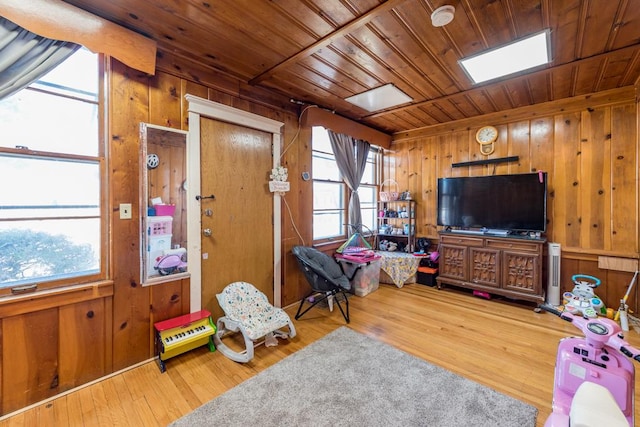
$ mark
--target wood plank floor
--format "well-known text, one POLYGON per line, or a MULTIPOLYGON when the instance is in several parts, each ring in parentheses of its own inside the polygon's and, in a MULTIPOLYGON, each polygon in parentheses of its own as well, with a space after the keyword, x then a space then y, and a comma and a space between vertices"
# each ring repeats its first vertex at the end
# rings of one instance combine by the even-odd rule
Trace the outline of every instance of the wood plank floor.
MULTIPOLYGON (((462 289, 437 289, 416 284, 405 285, 401 290, 392 285, 381 284, 379 289, 365 297, 351 296, 351 329, 373 337, 434 364, 535 406, 539 409, 537 426, 542 426, 550 411, 556 350, 559 338, 580 333, 570 324, 548 313, 535 313, 531 304, 500 299, 486 300, 474 297, 462 289)), ((164 426, 289 355, 345 324, 338 310, 331 312, 325 307, 316 307, 295 323, 299 335, 290 341, 281 341, 277 347, 257 347, 255 357, 249 364, 240 364, 230 361, 218 352, 211 353, 204 347, 169 360, 166 374, 161 374, 153 361, 1 420, 0 426, 164 426)), ((632 330, 627 338, 635 347, 640 347, 640 335, 632 330)), ((290 307, 286 309, 293 319, 297 307, 290 307)), ((636 419, 640 419, 640 409, 636 405, 636 419)), ((636 401, 640 391, 636 388, 636 401)))

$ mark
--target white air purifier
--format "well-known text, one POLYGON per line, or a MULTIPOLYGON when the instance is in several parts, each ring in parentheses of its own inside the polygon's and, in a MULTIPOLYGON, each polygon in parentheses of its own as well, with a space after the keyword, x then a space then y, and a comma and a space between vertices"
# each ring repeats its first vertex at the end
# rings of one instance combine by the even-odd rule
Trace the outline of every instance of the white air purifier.
POLYGON ((553 306, 559 306, 561 302, 560 299, 560 282, 561 278, 560 273, 561 251, 561 245, 558 243, 548 243, 548 284, 546 296, 546 302, 553 306))

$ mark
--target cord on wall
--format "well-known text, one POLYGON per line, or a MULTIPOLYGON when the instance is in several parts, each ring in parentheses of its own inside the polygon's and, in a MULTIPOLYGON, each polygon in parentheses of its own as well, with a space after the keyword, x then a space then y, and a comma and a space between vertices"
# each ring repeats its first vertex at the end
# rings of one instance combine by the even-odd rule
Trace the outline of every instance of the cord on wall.
MULTIPOLYGON (((287 150, 291 147, 298 137, 301 129, 301 119, 303 114, 310 108, 320 108, 316 105, 307 105, 302 111, 298 117, 298 124, 297 129, 295 134, 289 143, 283 150, 280 156, 279 160, 283 160, 282 159, 287 150)), ((296 104, 304 105, 304 104, 298 101, 296 102, 296 101, 292 99, 291 102, 295 102, 296 104)))
MULTIPOLYGON (((298 124, 297 129, 295 134, 291 140, 286 146, 283 150, 279 157, 280 162, 286 152, 296 141, 299 135, 301 128, 301 119, 303 114, 310 108, 320 108, 316 105, 307 105, 301 112, 298 118, 298 124)), ((306 245, 305 241, 298 229, 296 225, 290 208, 287 202, 286 198, 284 193, 281 198, 286 206, 292 225, 303 246, 307 246, 306 245)), ((290 102, 300 105, 306 105, 302 102, 291 99, 290 102)))
POLYGON ((303 246, 306 246, 306 244, 298 229, 295 224, 292 214, 291 210, 287 202, 285 197, 283 195, 282 199, 287 209, 288 210, 292 225, 303 246))

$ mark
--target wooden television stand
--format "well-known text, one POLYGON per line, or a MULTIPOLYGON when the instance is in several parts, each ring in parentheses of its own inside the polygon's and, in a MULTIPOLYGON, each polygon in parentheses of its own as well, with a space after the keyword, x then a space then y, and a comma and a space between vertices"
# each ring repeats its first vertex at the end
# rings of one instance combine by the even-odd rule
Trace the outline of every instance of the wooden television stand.
POLYGON ((444 284, 471 289, 516 299, 543 303, 546 295, 542 285, 542 264, 545 239, 514 236, 503 237, 485 234, 469 234, 445 231, 440 233, 440 250, 439 275, 436 280, 439 290, 444 284))

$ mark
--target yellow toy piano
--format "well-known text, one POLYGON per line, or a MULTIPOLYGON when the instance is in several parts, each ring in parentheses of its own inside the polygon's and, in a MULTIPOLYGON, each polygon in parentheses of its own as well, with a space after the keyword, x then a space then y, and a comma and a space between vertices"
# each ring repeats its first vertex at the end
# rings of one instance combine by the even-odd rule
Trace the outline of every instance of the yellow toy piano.
POLYGON ((155 339, 156 350, 158 355, 158 362, 161 373, 166 371, 165 361, 170 358, 207 344, 211 352, 215 351, 215 347, 213 341, 213 336, 216 331, 210 312, 206 310, 196 312, 155 323, 154 326, 156 332, 155 339))

